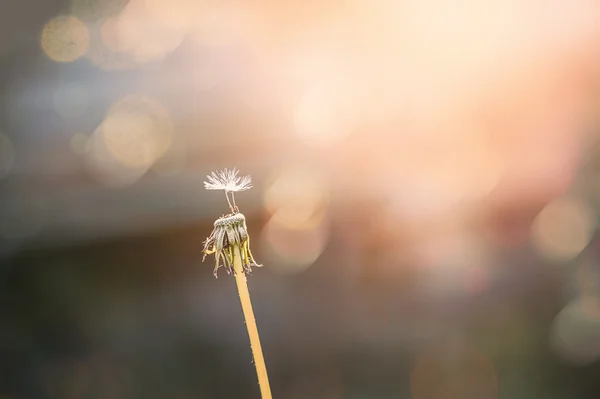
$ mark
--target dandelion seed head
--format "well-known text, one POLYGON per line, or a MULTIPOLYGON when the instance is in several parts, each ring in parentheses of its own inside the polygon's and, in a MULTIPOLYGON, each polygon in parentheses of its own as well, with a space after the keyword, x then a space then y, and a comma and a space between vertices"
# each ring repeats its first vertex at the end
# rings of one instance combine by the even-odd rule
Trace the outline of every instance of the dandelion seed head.
POLYGON ((231 170, 225 169, 220 171, 214 172, 207 176, 207 181, 204 181, 204 187, 208 190, 223 190, 227 192, 238 192, 247 190, 252 188, 252 181, 250 176, 238 176, 239 172, 235 168, 231 170))

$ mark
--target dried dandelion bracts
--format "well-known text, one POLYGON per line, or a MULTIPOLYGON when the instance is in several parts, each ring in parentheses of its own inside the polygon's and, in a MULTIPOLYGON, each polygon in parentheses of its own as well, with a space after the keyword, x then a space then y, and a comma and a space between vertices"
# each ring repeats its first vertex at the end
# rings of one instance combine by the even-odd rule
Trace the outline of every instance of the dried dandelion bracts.
POLYGON ((228 274, 235 273, 234 266, 234 255, 240 257, 242 265, 242 271, 248 273, 252 273, 252 267, 262 267, 254 259, 250 247, 250 238, 247 231, 246 222, 244 215, 240 213, 234 213, 226 216, 223 216, 215 221, 214 226, 214 230, 204 243, 204 257, 209 254, 215 254, 215 263, 214 274, 217 278, 217 273, 222 261, 225 268, 228 274))
POLYGON ((255 365, 262 399, 272 399, 271 392, 261 345, 247 285, 246 273, 251 273, 253 267, 261 267, 255 260, 250 250, 250 240, 244 215, 240 213, 235 201, 234 193, 247 190, 252 188, 250 176, 240 177, 236 169, 230 170, 225 170, 218 172, 212 172, 204 183, 206 190, 224 190, 231 213, 223 216, 215 221, 212 233, 204 242, 204 253, 203 262, 206 255, 215 254, 215 265, 214 272, 215 278, 222 262, 228 273, 234 275, 248 332, 255 365))

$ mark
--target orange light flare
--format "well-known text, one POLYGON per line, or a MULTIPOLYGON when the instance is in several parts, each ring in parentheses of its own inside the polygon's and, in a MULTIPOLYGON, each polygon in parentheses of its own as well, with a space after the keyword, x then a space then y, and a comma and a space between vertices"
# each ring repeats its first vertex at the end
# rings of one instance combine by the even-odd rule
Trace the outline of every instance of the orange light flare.
MULTIPOLYGON (((297 132, 302 139, 325 146, 340 172, 339 180, 349 189, 359 181, 368 192, 389 197, 409 192, 415 199, 408 205, 420 209, 425 205, 451 211, 470 202, 480 205, 472 207, 472 216, 483 207, 504 209, 511 200, 510 208, 530 207, 529 223, 543 205, 562 193, 571 184, 580 156, 579 122, 586 106, 586 78, 582 76, 598 46, 592 46, 599 25, 592 15, 598 15, 598 5, 581 0, 574 9, 556 1, 549 6, 512 0, 505 2, 484 1, 456 6, 433 0, 409 2, 382 1, 375 3, 357 2, 328 21, 326 12, 316 5, 307 4, 301 17, 307 22, 305 32, 293 32, 298 41, 289 39, 287 51, 294 63, 311 65, 311 72, 299 79, 305 86, 297 108, 290 111, 297 132), (323 91, 321 81, 336 73, 344 76, 343 90, 323 91), (330 28, 335 32, 328 36, 327 45, 315 43, 315 52, 307 51, 311 36, 330 28), (350 97, 349 92, 356 95, 356 103, 349 112, 343 103, 350 97), (352 117, 352 133, 337 133, 345 131, 347 115, 352 117), (338 62, 311 62, 311 57, 338 62), (353 93, 355 82, 360 82, 360 88, 353 93)), ((294 14, 286 2, 287 13, 294 14)))

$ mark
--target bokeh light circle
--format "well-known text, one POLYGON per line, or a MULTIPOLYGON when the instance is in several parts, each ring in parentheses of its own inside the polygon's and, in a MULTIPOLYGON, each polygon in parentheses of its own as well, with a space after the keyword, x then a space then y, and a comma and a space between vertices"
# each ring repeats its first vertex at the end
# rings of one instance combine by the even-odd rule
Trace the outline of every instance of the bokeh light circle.
POLYGON ((100 46, 106 50, 140 65, 162 60, 178 47, 185 38, 190 29, 190 25, 194 18, 196 3, 185 0, 178 0, 168 3, 161 0, 131 0, 118 15, 113 16, 103 21, 100 27, 100 46))
POLYGON ((547 205, 536 218, 532 227, 532 243, 540 255, 549 260, 558 261, 567 261, 578 256, 589 243, 596 225, 596 216, 594 211, 584 199, 573 196, 565 196, 554 201, 547 205))
POLYGON ((146 166, 139 166, 137 167, 125 164, 116 159, 107 146, 103 137, 100 127, 90 136, 86 143, 84 153, 86 166, 88 171, 95 180, 107 187, 112 188, 120 188, 132 185, 144 176, 150 167, 146 166))
POLYGON ((269 264, 272 269, 284 273, 296 273, 301 272, 309 268, 321 255, 325 249, 329 241, 330 231, 329 226, 326 222, 314 227, 294 228, 290 228, 278 222, 276 218, 272 218, 266 225, 262 233, 262 243, 266 254, 272 258, 269 264))
POLYGON ((283 272, 299 272, 308 268, 320 257, 329 241, 330 229, 328 217, 328 186, 323 172, 303 164, 285 166, 273 175, 264 194, 264 206, 270 218, 262 233, 262 242, 266 252, 273 257, 274 268, 283 272))
POLYGON ((277 222, 289 228, 311 228, 320 224, 325 216, 328 197, 327 186, 322 174, 315 170, 300 166, 292 166, 278 172, 264 194, 264 204, 266 209, 277 222))
POLYGON ((118 100, 110 109, 100 128, 107 148, 116 159, 126 165, 134 167, 149 167, 169 149, 173 139, 173 125, 169 112, 155 99, 140 95, 129 95, 118 100))
POLYGON ((90 43, 90 36, 86 25, 80 20, 74 16, 58 16, 47 22, 43 29, 41 36, 41 46, 45 54, 51 59, 57 62, 66 63, 75 61, 87 53, 90 43))
POLYGON ((590 296, 584 296, 565 307, 557 316, 552 327, 550 339, 552 348, 557 355, 566 363, 571 365, 582 366, 590 364, 600 358, 600 302, 597 298, 590 296))
POLYGON ((122 97, 110 107, 104 120, 87 141, 85 145, 86 164, 90 173, 100 182, 110 187, 118 188, 133 184, 141 178, 170 148, 173 141, 174 129, 170 114, 166 108, 156 99, 140 94, 133 94, 122 97))

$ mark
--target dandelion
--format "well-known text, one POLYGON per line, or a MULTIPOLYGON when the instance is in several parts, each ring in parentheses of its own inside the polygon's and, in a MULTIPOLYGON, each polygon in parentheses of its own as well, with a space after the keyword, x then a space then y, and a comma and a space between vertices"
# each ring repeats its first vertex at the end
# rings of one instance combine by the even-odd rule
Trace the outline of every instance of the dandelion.
POLYGON ((250 250, 250 239, 247 229, 245 216, 241 214, 235 202, 234 193, 247 190, 252 188, 250 176, 239 177, 237 169, 214 172, 207 176, 208 181, 203 182, 206 190, 224 190, 232 214, 224 215, 215 221, 213 231, 204 243, 204 253, 203 262, 206 255, 215 254, 215 267, 213 272, 216 277, 222 262, 228 273, 234 275, 248 332, 262 398, 267 399, 272 399, 266 368, 247 284, 246 274, 251 273, 253 267, 261 267, 255 260, 250 250), (231 192, 231 202, 228 196, 231 192))
POLYGON ((234 213, 239 211, 235 203, 234 193, 244 191, 252 188, 251 176, 238 176, 239 170, 238 172, 235 168, 231 170, 226 169, 217 172, 213 172, 207 176, 208 181, 203 182, 206 190, 221 190, 225 191, 225 194, 232 213, 234 213), (229 200, 229 193, 231 193, 232 201, 229 200))

